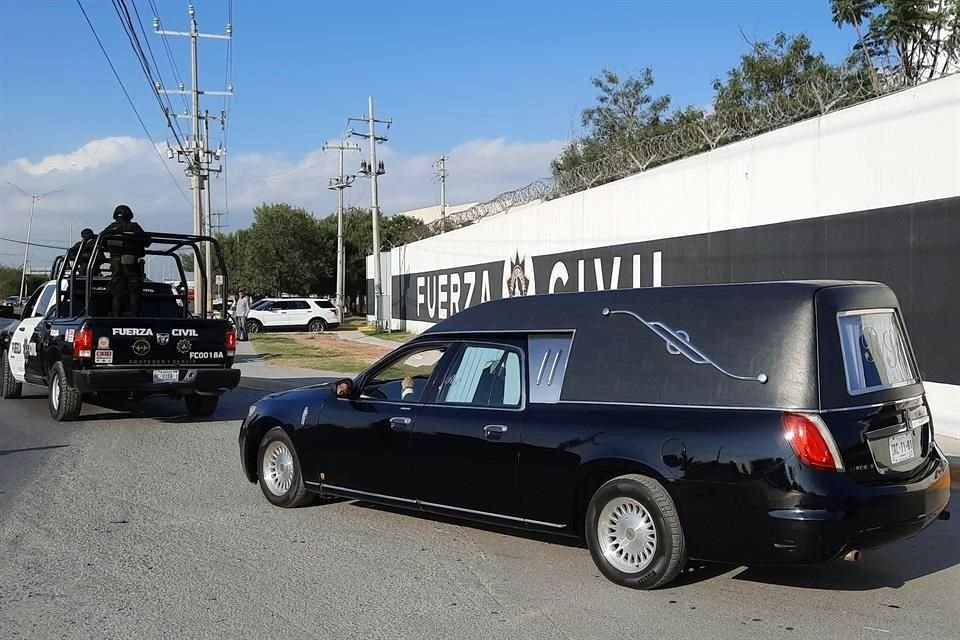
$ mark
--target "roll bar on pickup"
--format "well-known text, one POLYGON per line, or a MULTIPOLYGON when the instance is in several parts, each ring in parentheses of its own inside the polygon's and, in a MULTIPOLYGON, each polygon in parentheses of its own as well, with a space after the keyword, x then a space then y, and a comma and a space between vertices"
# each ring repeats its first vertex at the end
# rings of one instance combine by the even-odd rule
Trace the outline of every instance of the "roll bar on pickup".
POLYGON ((151 244, 144 251, 146 256, 172 257, 176 263, 180 278, 180 289, 183 294, 160 294, 153 297, 171 297, 181 299, 185 318, 189 313, 189 286, 178 251, 186 248, 193 250, 194 270, 194 279, 201 278, 203 294, 202 298, 195 296, 195 309, 200 311, 194 316, 205 317, 207 297, 210 291, 204 260, 200 247, 203 242, 211 243, 217 264, 224 278, 223 291, 229 292, 229 282, 222 251, 218 241, 211 236, 153 232, 134 233, 130 232, 105 232, 91 239, 82 241, 73 258, 73 263, 69 273, 69 286, 65 292, 60 284, 67 276, 66 271, 70 263, 70 250, 63 256, 59 256, 54 263, 55 279, 58 283, 57 289, 57 308, 64 300, 64 296, 69 292, 69 312, 72 317, 75 313, 74 304, 77 281, 77 260, 85 248, 92 245, 86 267, 85 276, 81 276, 84 286, 84 300, 87 305, 92 298, 93 268, 100 264, 99 256, 111 253, 105 247, 105 240, 125 238, 151 244), (156 248, 157 244, 164 248, 156 248))

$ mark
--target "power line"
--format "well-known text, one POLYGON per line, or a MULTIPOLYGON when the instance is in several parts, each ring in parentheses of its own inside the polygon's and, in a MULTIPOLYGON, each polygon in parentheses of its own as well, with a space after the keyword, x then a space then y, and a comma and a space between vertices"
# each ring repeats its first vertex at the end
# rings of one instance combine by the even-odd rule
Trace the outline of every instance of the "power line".
MULTIPOLYGON (((150 57, 153 62, 153 69, 156 73, 157 79, 162 83, 163 78, 160 72, 159 65, 155 58, 140 15, 135 0, 131 0, 143 40, 146 44, 150 57)), ((175 111, 169 97, 169 95, 165 94, 166 101, 169 108, 169 113, 174 113, 175 111)), ((180 128, 178 119, 174 118, 171 124, 175 124, 182 138, 184 132, 180 128)), ((129 13, 126 9, 125 3, 121 0, 121 4, 124 8, 128 22, 132 25, 129 13)), ((156 80, 152 85, 155 93, 160 94, 156 89, 156 80)), ((142 46, 140 49, 142 54, 142 46)), ((138 41, 138 48, 140 46, 138 41)), ((169 116, 168 123, 170 123, 169 116)))
MULTIPOLYGON (((33 247, 37 247, 61 250, 66 251, 67 249, 66 247, 62 247, 34 242, 29 242, 21 240, 11 239, 13 238, 0 237, 0 241, 4 241, 18 244, 23 245, 28 245, 33 247)), ((2 254, 5 255, 15 255, 13 254, 2 254)))
MULTIPOLYGON (((180 75, 178 67, 170 46, 167 36, 163 35, 161 39, 172 68, 174 77, 179 87, 184 84, 180 75)), ((154 0, 148 0, 150 6, 158 24, 160 24, 160 13, 154 0)), ((185 112, 189 110, 189 105, 186 95, 181 95, 182 100, 185 112)))
MULTIPOLYGON (((116 13, 127 36, 136 57, 156 99, 171 131, 180 148, 184 147, 181 137, 182 133, 179 129, 179 125, 174 123, 160 93, 149 62, 137 35, 135 27, 124 0, 113 0, 113 5, 116 13)), ((169 108, 172 112, 172 103, 169 108)))
POLYGON ((189 199, 186 195, 179 183, 173 175, 160 153, 152 136, 146 126, 131 98, 124 84, 104 47, 95 28, 89 18, 80 0, 76 0, 78 5, 100 48, 107 61, 136 117, 148 139, 149 139, 156 154, 173 182, 184 199, 189 203, 189 199))

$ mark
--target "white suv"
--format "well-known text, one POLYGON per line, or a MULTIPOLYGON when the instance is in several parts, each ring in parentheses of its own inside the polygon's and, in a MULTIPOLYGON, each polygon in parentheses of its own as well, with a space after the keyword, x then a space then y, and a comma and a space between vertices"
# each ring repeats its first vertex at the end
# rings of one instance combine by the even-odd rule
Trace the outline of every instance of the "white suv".
POLYGON ((258 301, 253 305, 247 317, 246 328, 248 333, 255 333, 266 330, 281 329, 305 329, 311 332, 321 332, 340 325, 335 305, 329 299, 309 298, 269 298, 258 301))

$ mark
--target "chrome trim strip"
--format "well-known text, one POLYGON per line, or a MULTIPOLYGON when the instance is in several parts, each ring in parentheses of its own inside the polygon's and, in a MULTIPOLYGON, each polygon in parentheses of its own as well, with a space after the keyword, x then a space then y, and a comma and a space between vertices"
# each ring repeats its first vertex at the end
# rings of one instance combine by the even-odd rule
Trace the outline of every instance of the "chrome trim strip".
POLYGON ((327 484, 322 484, 319 486, 335 491, 339 491, 347 493, 364 495, 388 500, 408 503, 413 504, 418 504, 417 500, 410 499, 363 491, 327 484))
POLYGON ((524 524, 529 524, 545 526, 555 528, 564 528, 568 525, 564 524, 551 523, 529 519, 524 519, 524 524))
POLYGON ((556 356, 554 358, 551 368, 548 380, 548 386, 552 386, 558 362, 562 352, 558 349, 556 356))
POLYGON ((341 491, 347 493, 365 495, 389 500, 415 504, 422 507, 432 507, 478 515, 487 516, 519 522, 526 524, 540 525, 555 528, 564 528, 568 525, 540 521, 464 508, 397 497, 346 488, 338 486, 311 482, 310 484, 318 485, 336 491, 341 491))
POLYGON ((544 370, 545 366, 550 354, 550 349, 547 349, 545 353, 538 372, 537 379, 537 383, 536 381, 537 386, 541 385, 544 370))
POLYGON ((633 406, 663 408, 696 409, 725 410, 736 410, 790 412, 817 413, 817 409, 773 407, 753 407, 710 405, 694 405, 672 404, 629 402, 597 401, 561 400, 557 403, 568 404, 597 405, 628 406, 633 406))
POLYGON ((867 432, 865 435, 869 440, 873 440, 891 436, 908 430, 907 424, 903 422, 898 422, 896 424, 886 427, 867 432))
POLYGON ((322 486, 321 483, 317 482, 310 481, 304 480, 304 483, 309 485, 316 486, 322 486))
POLYGON ((452 506, 421 501, 417 502, 422 506, 432 507, 492 517, 530 524, 541 525, 556 528, 563 528, 568 525, 562 524, 551 523, 511 516, 452 506))
POLYGON ((915 396, 908 398, 899 400, 883 402, 871 404, 837 408, 825 409, 820 410, 820 413, 828 413, 876 408, 892 404, 905 404, 922 398, 923 394, 915 396))

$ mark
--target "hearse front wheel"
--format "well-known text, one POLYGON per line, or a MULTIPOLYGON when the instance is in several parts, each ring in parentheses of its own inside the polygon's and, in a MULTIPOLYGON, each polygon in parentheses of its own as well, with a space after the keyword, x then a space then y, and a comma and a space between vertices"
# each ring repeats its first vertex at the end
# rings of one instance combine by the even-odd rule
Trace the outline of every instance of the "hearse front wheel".
POLYGON ((264 496, 274 505, 285 508, 297 508, 311 504, 316 498, 315 494, 308 492, 303 482, 298 458, 291 440, 281 427, 274 427, 265 434, 258 449, 258 469, 259 483, 264 496))
POLYGON ((623 586, 639 589, 651 589, 667 584, 677 576, 686 562, 685 540, 674 503, 660 482, 641 475, 631 474, 611 479, 597 490, 589 503, 586 515, 585 537, 594 562, 608 579, 623 586))

